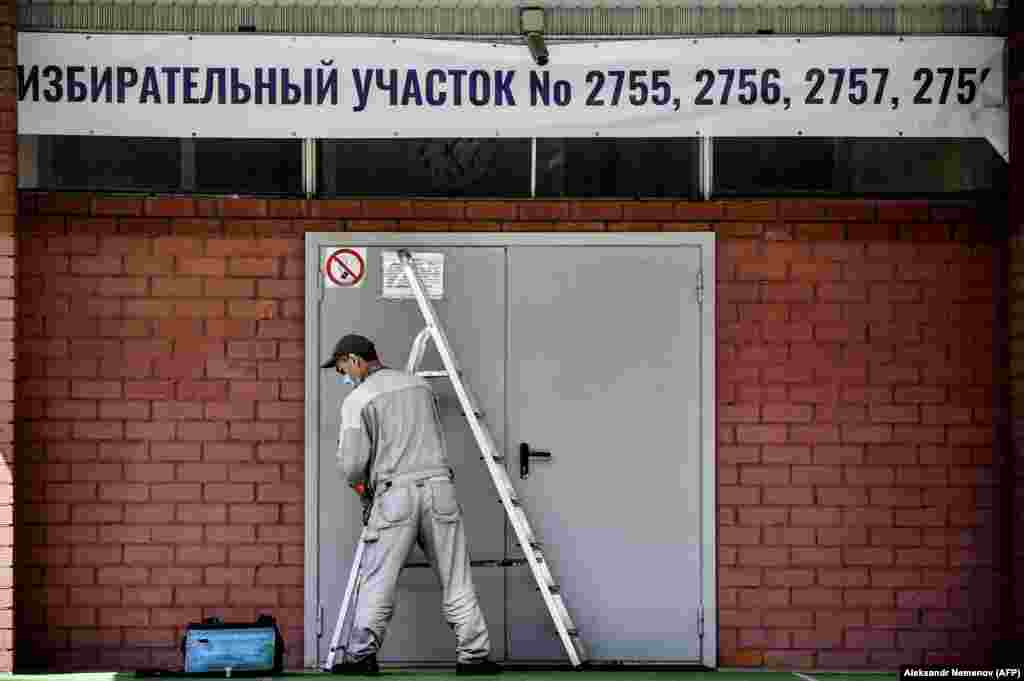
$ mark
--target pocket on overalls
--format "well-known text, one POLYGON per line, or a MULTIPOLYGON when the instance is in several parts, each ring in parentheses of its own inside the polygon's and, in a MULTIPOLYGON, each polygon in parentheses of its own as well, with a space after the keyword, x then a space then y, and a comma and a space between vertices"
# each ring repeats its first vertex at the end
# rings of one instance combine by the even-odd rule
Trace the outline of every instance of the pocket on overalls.
POLYGON ((449 480, 430 481, 431 497, 431 511, 433 516, 443 522, 457 522, 462 512, 457 500, 454 484, 449 480))
POLYGON ((377 498, 376 502, 379 509, 379 518, 381 526, 385 527, 404 524, 410 520, 413 512, 413 500, 411 490, 406 486, 396 486, 390 488, 377 498))

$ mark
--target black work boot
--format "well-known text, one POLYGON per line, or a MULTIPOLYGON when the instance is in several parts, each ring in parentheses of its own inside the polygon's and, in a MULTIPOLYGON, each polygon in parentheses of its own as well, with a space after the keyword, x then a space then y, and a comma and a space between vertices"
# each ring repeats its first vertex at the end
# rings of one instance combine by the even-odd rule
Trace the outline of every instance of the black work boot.
POLYGON ((353 661, 337 663, 331 669, 331 674, 374 676, 379 674, 379 668, 376 655, 372 654, 357 661, 353 661))
POLYGON ((456 675, 492 675, 501 673, 502 669, 499 665, 488 658, 483 658, 482 660, 469 663, 456 663, 456 675))

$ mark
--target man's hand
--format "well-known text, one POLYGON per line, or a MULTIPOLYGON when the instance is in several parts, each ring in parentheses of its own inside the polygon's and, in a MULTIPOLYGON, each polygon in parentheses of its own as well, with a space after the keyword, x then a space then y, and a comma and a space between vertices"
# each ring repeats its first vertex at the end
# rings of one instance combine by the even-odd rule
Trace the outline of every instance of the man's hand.
POLYGON ((352 489, 356 492, 360 499, 363 509, 363 522, 364 526, 367 525, 372 507, 373 499, 364 482, 360 481, 352 485, 352 489))

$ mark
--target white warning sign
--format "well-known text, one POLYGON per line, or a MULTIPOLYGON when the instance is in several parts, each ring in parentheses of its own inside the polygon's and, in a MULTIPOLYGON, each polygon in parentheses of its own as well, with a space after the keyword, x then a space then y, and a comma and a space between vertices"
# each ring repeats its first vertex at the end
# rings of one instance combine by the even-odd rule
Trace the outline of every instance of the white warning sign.
MULTIPOLYGON (((383 251, 381 255, 382 289, 382 297, 386 299, 410 299, 414 297, 409 283, 406 278, 402 264, 396 251, 383 251)), ((444 288, 444 253, 413 253, 413 263, 420 281, 429 298, 438 299, 443 298, 444 288)))
POLYGON ((322 269, 326 288, 361 288, 366 278, 366 267, 367 261, 366 248, 343 247, 337 248, 325 249, 322 269))

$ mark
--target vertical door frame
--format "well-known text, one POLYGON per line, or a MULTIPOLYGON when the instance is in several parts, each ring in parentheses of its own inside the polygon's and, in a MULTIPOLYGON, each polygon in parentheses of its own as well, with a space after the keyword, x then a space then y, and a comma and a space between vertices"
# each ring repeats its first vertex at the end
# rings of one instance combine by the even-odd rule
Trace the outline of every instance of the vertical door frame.
MULTIPOLYGON (((318 398, 322 373, 319 368, 325 349, 320 347, 320 322, 318 314, 323 290, 323 276, 320 272, 320 251, 322 247, 337 245, 399 248, 461 247, 640 246, 687 246, 700 248, 702 306, 701 311, 701 453, 702 600, 703 630, 701 661, 705 667, 717 668, 717 503, 716 304, 715 233, 595 233, 577 234, 555 233, 379 233, 340 232, 336 233, 307 233, 305 241, 306 274, 305 295, 305 524, 304 668, 316 667, 318 654, 317 632, 330 637, 334 623, 322 622, 318 611, 319 591, 319 434, 322 411, 318 398)), ((681 289, 691 288, 687 283, 680 281, 681 289)))

